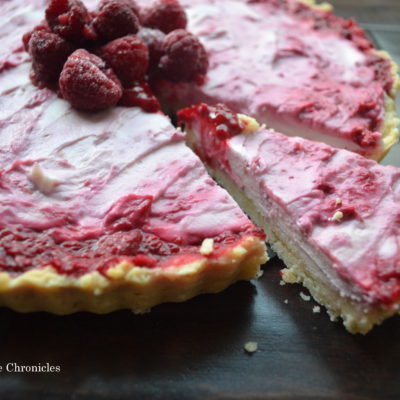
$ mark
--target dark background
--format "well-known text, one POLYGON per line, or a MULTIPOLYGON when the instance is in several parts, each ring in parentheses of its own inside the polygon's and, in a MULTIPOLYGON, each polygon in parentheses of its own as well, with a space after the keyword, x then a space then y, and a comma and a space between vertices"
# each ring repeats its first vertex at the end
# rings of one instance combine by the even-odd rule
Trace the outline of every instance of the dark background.
MULTIPOLYGON (((307 291, 297 285, 279 286, 279 274, 282 265, 276 258, 266 266, 264 276, 254 285, 247 283, 238 283, 219 295, 201 296, 184 304, 163 305, 155 308, 149 315, 135 316, 127 310, 100 317, 86 313, 63 317, 42 313, 24 315, 0 308, 0 366, 15 362, 22 365, 50 364, 60 366, 61 372, 52 374, 0 373, 0 399, 264 399, 400 399, 400 317, 392 318, 366 336, 348 334, 340 323, 331 323, 324 310, 319 313, 311 312, 315 303, 302 301, 298 293, 307 291), (243 345, 248 341, 258 341, 259 351, 250 356, 243 351, 243 345)), ((395 59, 400 62, 400 0, 334 0, 337 13, 347 17, 353 16, 366 28, 377 45, 390 51, 395 59)), ((398 147, 386 159, 386 163, 398 163, 398 147)))

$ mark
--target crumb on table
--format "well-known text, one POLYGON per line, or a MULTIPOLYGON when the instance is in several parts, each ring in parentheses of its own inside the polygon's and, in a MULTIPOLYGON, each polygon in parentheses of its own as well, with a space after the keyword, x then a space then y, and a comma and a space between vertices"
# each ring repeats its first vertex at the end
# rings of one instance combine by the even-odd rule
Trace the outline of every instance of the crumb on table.
POLYGON ((303 298, 301 299, 305 301, 309 301, 311 300, 311 296, 307 295, 302 292, 300 292, 300 297, 303 298))
POLYGON ((244 344, 244 350, 248 353, 253 353, 257 351, 258 349, 258 344, 259 343, 250 341, 244 344))

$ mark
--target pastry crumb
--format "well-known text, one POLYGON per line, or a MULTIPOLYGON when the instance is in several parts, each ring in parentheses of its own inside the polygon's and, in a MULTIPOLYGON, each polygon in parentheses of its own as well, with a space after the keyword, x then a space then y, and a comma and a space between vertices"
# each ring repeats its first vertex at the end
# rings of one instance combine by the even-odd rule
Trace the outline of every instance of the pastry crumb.
POLYGON ((242 125, 243 129, 243 133, 252 133, 256 131, 260 128, 260 126, 256 119, 255 119, 243 114, 237 114, 238 117, 242 125))
POLYGON ((341 221, 343 217, 343 213, 340 211, 339 211, 335 212, 335 213, 331 219, 333 221, 341 221))
POLYGON ((50 195, 58 185, 58 181, 47 174, 38 164, 34 164, 28 176, 31 181, 36 187, 37 189, 45 195, 50 195))
POLYGON ((286 285, 286 282, 282 280, 280 280, 280 286, 282 286, 286 285))
POLYGON ((305 301, 309 301, 311 300, 311 296, 307 295, 302 292, 300 292, 300 297, 303 298, 301 299, 305 301))
POLYGON ((312 310, 314 314, 315 313, 320 313, 321 309, 320 306, 316 306, 318 305, 314 306, 312 310))
POLYGON ((248 353, 255 353, 258 349, 258 344, 259 343, 250 341, 250 342, 245 343, 244 348, 244 350, 248 353))
POLYGON ((285 299, 284 302, 286 304, 290 303, 289 302, 288 299, 285 299))
POLYGON ((264 275, 264 271, 263 270, 259 270, 255 278, 255 279, 259 279, 260 278, 264 275))
POLYGON ((213 252, 214 248, 214 240, 211 238, 208 238, 204 239, 200 248, 200 253, 203 255, 209 255, 213 252))

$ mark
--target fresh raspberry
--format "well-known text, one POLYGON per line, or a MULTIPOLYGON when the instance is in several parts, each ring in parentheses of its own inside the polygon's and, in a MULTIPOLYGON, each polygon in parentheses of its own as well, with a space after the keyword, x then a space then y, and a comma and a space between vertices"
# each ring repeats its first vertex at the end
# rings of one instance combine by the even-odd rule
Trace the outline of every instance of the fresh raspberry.
POLYGON ((187 19, 185 11, 177 0, 157 0, 149 7, 143 11, 141 17, 142 25, 151 28, 156 28, 166 33, 170 32, 177 29, 185 29, 187 24, 187 19))
POLYGON ((28 32, 23 35, 22 39, 24 50, 27 52, 29 52, 29 42, 31 38, 33 33, 38 31, 42 31, 51 32, 51 31, 47 23, 48 22, 44 20, 38 25, 33 28, 33 30, 28 32))
POLYGON ((32 57, 32 79, 36 85, 41 87, 57 83, 60 74, 64 64, 70 54, 74 51, 74 46, 56 34, 43 30, 37 30, 33 32, 29 41, 29 52, 32 57))
POLYGON ((140 19, 141 11, 140 7, 139 6, 136 2, 135 0, 119 0, 119 1, 128 5, 132 10, 136 16, 140 19))
POLYGON ((142 28, 137 35, 148 48, 149 54, 149 72, 154 72, 158 67, 159 62, 163 54, 163 41, 166 35, 161 31, 157 29, 146 28, 142 28))
POLYGON ((199 75, 205 75, 208 68, 208 60, 206 50, 197 38, 192 34, 184 30, 180 29, 167 34, 163 42, 163 48, 164 54, 160 61, 159 66, 163 76, 172 81, 192 81, 197 79, 199 75))
POLYGON ((119 103, 119 105, 127 107, 140 107, 146 112, 157 112, 160 110, 160 106, 159 102, 152 92, 149 86, 146 82, 138 82, 138 83, 129 88, 124 90, 123 95, 119 103))
POLYGON ((98 13, 97 14, 93 21, 93 26, 100 39, 106 42, 124 36, 137 33, 139 29, 139 20, 132 7, 132 4, 126 0, 103 0, 100 4, 98 13))
POLYGON ((60 91, 63 98, 71 103, 72 106, 80 110, 93 111, 101 110, 116 105, 122 95, 122 88, 120 83, 111 69, 107 69, 104 61, 98 57, 89 53, 85 49, 80 49, 71 54, 66 62, 60 76, 59 83, 60 91))
POLYGON ((89 14, 84 4, 79 0, 51 0, 51 1, 45 12, 46 19, 52 31, 66 39, 75 42, 81 42, 85 37, 84 32, 85 26, 89 20, 89 14))
POLYGON ((127 36, 113 40, 99 50, 98 54, 114 71, 125 88, 134 84, 135 81, 143 80, 146 74, 149 62, 149 56, 147 46, 135 36, 127 36))

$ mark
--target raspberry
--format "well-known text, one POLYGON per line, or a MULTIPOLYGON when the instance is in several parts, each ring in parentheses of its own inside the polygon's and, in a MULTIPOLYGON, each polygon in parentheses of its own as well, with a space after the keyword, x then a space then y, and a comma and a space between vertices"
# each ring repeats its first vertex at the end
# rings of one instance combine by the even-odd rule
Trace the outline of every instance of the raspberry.
POLYGON ((142 12, 142 24, 147 27, 156 28, 166 33, 170 32, 177 29, 185 29, 187 24, 187 18, 184 10, 177 0, 159 0, 142 12))
POLYGON ((208 67, 208 60, 206 50, 197 38, 192 34, 184 30, 180 29, 167 34, 163 42, 163 50, 165 54, 162 57, 159 64, 160 69, 164 77, 172 81, 189 81, 196 80, 199 76, 206 74, 208 67))
POLYGON ((29 52, 32 57, 32 67, 33 73, 32 78, 35 84, 39 86, 47 86, 57 82, 65 62, 70 54, 74 51, 74 47, 69 43, 59 36, 45 30, 37 30, 33 32, 29 41, 29 52))
POLYGON ((52 31, 66 39, 75 42, 79 42, 85 38, 84 33, 84 29, 87 22, 88 22, 89 16, 88 12, 84 4, 79 0, 52 0, 47 8, 45 13, 47 21, 52 31))
POLYGON ((154 72, 157 68, 160 60, 163 54, 163 41, 166 35, 161 31, 157 29, 146 28, 142 28, 138 34, 139 39, 148 47, 149 55, 149 72, 154 72))
POLYGON ((136 2, 135 0, 119 0, 119 1, 127 4, 132 10, 136 16, 137 16, 139 20, 140 18, 141 11, 139 6, 136 2))
POLYGON ((140 107, 146 112, 157 112, 160 110, 160 106, 159 102, 152 92, 149 86, 146 82, 139 82, 130 88, 124 90, 123 95, 119 103, 119 105, 127 107, 140 107))
POLYGON ((93 26, 100 39, 107 42, 117 38, 125 36, 129 34, 135 34, 139 29, 139 20, 132 7, 132 4, 126 0, 103 0, 100 4, 98 13, 97 14, 93 21, 93 26))
POLYGON ((104 61, 83 49, 79 49, 72 53, 66 62, 60 76, 59 83, 60 91, 63 98, 71 103, 72 106, 80 110, 93 111, 101 110, 116 105, 122 95, 122 88, 120 83, 111 69, 107 69, 104 61))
POLYGON ((140 41, 136 36, 125 36, 108 43, 99 50, 98 54, 114 71, 124 86, 127 87, 131 86, 136 81, 144 79, 149 63, 149 56, 147 46, 140 41))
POLYGON ((42 31, 51 32, 51 31, 46 21, 42 21, 39 25, 35 26, 33 30, 28 32, 24 34, 22 38, 24 50, 27 52, 29 52, 29 42, 31 38, 33 33, 38 31, 42 31))

